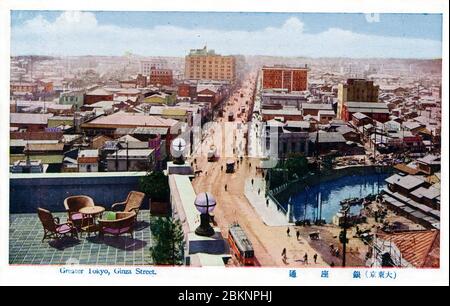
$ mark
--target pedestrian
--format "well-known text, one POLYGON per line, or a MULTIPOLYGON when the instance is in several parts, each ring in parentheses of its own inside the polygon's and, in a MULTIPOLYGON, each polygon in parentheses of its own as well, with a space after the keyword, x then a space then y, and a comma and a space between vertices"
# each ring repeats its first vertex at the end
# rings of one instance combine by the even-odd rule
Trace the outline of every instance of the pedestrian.
POLYGON ((303 257, 304 261, 304 264, 307 265, 308 263, 308 256, 306 252, 303 257))
POLYGON ((251 181, 252 187, 254 184, 254 179, 252 177, 251 181))
POLYGON ((227 191, 227 185, 226 183, 224 187, 225 191, 227 191))
POLYGON ((269 199, 266 199, 266 205, 268 208, 269 204, 269 199))
POLYGON ((313 257, 315 265, 317 262, 317 260, 318 256, 316 252, 313 257))
POLYGON ((288 227, 286 232, 288 237, 290 237, 290 228, 288 227))
POLYGON ((286 252, 287 254, 286 248, 283 248, 281 255, 283 258, 286 258, 286 252))
POLYGON ((258 195, 260 195, 261 189, 258 189, 258 195))
POLYGON ((223 172, 223 164, 221 167, 221 171, 223 172))
POLYGON ((251 162, 249 162, 249 168, 253 167, 252 166, 251 162))
POLYGON ((296 230, 296 237, 298 241, 299 239, 300 234, 299 230, 296 230))

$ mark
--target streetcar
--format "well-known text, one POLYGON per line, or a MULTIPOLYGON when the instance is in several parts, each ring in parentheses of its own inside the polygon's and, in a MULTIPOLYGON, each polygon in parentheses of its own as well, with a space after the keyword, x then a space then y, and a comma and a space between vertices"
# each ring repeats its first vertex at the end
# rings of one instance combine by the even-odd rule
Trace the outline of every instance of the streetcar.
POLYGON ((228 240, 230 247, 232 251, 235 255, 241 265, 254 265, 255 262, 254 251, 251 241, 248 238, 241 226, 237 223, 233 223, 230 227, 228 233, 228 240))

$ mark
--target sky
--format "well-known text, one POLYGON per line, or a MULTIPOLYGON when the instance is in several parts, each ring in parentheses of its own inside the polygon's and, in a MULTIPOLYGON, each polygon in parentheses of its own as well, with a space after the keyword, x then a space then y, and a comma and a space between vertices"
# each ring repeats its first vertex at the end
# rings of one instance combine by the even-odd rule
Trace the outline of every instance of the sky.
POLYGON ((256 13, 194 12, 114 12, 98 11, 94 12, 66 11, 12 11, 11 16, 11 55, 54 55, 58 56, 83 55, 122 55, 128 52, 145 56, 185 56, 191 48, 201 48, 205 45, 221 54, 322 57, 381 58, 442 58, 442 14, 383 14, 377 15, 334 13, 256 13))

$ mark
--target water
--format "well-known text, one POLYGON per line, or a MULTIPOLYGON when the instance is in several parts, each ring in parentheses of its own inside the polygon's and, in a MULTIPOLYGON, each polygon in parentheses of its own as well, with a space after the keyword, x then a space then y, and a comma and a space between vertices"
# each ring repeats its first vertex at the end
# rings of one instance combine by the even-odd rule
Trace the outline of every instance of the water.
MULTIPOLYGON (((385 179, 389 174, 369 174, 367 175, 359 175, 345 176, 338 179, 307 187, 305 190, 292 195, 291 199, 293 206, 295 220, 300 220, 307 219, 314 220, 318 218, 318 204, 321 200, 322 206, 322 213, 321 218, 330 223, 333 217, 340 209, 340 201, 349 198, 358 197, 364 197, 371 194, 376 194, 386 186, 385 179)), ((357 214, 362 206, 352 206, 350 213, 357 214)), ((287 202, 282 204, 285 207, 287 207, 287 202)))

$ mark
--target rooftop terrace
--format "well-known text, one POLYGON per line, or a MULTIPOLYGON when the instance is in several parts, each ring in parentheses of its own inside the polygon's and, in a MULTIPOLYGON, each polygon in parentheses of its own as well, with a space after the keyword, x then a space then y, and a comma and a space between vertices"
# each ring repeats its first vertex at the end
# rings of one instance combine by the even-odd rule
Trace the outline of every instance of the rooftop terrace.
MULTIPOLYGON (((152 236, 149 224, 150 220, 150 213, 148 210, 140 211, 133 238, 127 235, 117 237, 111 236, 106 236, 102 239, 92 234, 89 239, 84 232, 83 237, 79 237, 79 241, 69 237, 58 240, 46 240, 42 242, 43 234, 44 234, 42 225, 36 213, 18 214, 11 214, 9 230, 10 237, 9 244, 9 264, 48 264, 54 265, 77 264, 102 265, 148 265, 152 264, 150 249, 152 242, 152 236)), ((54 213, 53 215, 60 218, 61 222, 65 222, 67 215, 66 213, 54 213)))

